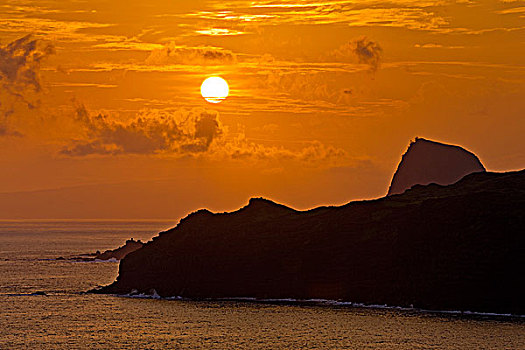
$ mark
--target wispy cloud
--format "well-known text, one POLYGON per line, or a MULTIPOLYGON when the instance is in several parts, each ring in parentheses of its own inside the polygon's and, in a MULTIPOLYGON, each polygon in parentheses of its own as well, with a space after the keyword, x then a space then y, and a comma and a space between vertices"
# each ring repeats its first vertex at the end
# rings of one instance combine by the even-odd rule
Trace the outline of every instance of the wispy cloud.
POLYGON ((81 32, 81 30, 89 28, 105 28, 110 26, 110 24, 97 23, 91 22, 65 21, 61 21, 39 18, 33 18, 28 14, 24 17, 17 17, 3 18, 0 16, 0 32, 17 34, 20 33, 33 33, 37 35, 47 36, 48 35, 58 40, 91 41, 95 40, 93 37, 81 32))
POLYGON ((416 44, 413 46, 417 48, 430 49, 463 49, 466 47, 464 46, 451 46, 434 43, 426 43, 422 44, 416 44))
POLYGON ((212 6, 216 7, 218 11, 200 11, 189 15, 204 19, 220 22, 241 25, 246 27, 263 25, 298 24, 346 24, 350 26, 373 26, 404 27, 412 29, 437 30, 449 24, 445 18, 437 14, 434 8, 442 4, 428 1, 407 0, 386 2, 376 1, 365 1, 357 3, 353 1, 295 1, 232 1, 225 3, 212 2, 212 6), (222 10, 228 7, 228 11, 222 10))
POLYGON ((74 82, 54 82, 56 83, 51 83, 50 86, 59 87, 74 87, 81 88, 85 87, 90 88, 114 88, 118 87, 118 85, 112 84, 102 84, 94 83, 74 82))
POLYGON ((10 136, 14 136, 19 137, 23 135, 18 131, 14 130, 10 126, 10 122, 9 118, 13 111, 14 110, 10 109, 6 111, 3 111, 2 115, 1 113, 0 115, 0 137, 10 136))
POLYGON ((194 31, 199 34, 211 36, 235 36, 245 34, 247 33, 242 31, 232 29, 220 28, 210 28, 208 29, 203 29, 194 31))
POLYGON ((518 7, 510 8, 498 11, 496 13, 505 15, 508 14, 525 14, 525 6, 521 6, 523 7, 518 7))
POLYGON ((190 47, 177 45, 173 42, 166 45, 161 49, 153 50, 146 60, 146 64, 158 65, 171 64, 215 65, 230 64, 235 63, 237 59, 235 54, 231 51, 215 47, 190 47))
POLYGON ((33 110, 39 102, 33 97, 42 90, 42 85, 40 75, 40 70, 42 61, 49 56, 54 53, 54 48, 51 43, 39 40, 28 35, 0 47, 0 112, 2 116, 0 120, 0 136, 4 135, 20 135, 20 133, 12 130, 9 126, 11 116, 14 114, 17 103, 21 103, 26 107, 33 110))
POLYGON ((348 60, 357 59, 358 63, 368 65, 371 71, 375 71, 379 68, 381 61, 383 51, 379 43, 372 41, 365 37, 355 39, 343 45, 331 53, 337 58, 348 60))
POLYGON ((154 43, 149 43, 141 42, 133 40, 127 40, 126 38, 122 38, 113 38, 112 42, 107 42, 93 45, 92 48, 97 49, 101 49, 111 51, 123 50, 138 51, 150 51, 160 49, 164 47, 163 45, 154 43))
POLYGON ((41 91, 41 82, 39 72, 42 60, 55 52, 52 44, 35 39, 31 35, 27 35, 4 46, 0 46, 0 81, 3 87, 12 93, 20 92, 30 88, 37 92, 41 91))

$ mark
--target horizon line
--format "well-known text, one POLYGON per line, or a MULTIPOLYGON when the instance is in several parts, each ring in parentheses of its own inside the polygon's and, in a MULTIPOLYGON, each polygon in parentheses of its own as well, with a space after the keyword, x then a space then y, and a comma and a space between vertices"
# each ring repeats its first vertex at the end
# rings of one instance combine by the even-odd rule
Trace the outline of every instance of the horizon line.
POLYGON ((11 218, 0 218, 0 223, 3 222, 58 222, 83 222, 105 221, 124 222, 147 222, 145 221, 154 222, 159 222, 176 221, 181 219, 169 218, 107 218, 11 218))

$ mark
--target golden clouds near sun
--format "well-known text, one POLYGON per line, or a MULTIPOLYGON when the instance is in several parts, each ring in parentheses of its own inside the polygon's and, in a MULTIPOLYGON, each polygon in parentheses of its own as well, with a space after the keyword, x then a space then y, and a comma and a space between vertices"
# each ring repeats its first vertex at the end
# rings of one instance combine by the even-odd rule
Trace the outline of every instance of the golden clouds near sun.
POLYGON ((205 79, 201 86, 201 94, 203 98, 207 101, 211 103, 219 103, 223 101, 227 97, 229 93, 229 88, 228 84, 224 79, 220 77, 215 76, 205 79))

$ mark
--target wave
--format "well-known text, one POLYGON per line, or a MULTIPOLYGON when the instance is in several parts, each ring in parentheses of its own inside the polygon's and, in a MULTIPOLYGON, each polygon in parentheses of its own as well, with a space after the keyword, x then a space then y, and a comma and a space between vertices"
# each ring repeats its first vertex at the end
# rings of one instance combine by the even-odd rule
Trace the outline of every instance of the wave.
POLYGON ((75 263, 117 263, 120 261, 115 258, 109 258, 111 259, 104 260, 100 259, 86 260, 65 260, 67 261, 75 263))
POLYGON ((37 259, 19 259, 17 260, 34 261, 60 261, 72 263, 106 263, 108 262, 113 263, 118 262, 120 261, 115 258, 111 258, 106 260, 100 259, 92 259, 82 258, 76 259, 78 258, 41 258, 37 259))
POLYGON ((248 302, 274 304, 307 305, 315 305, 345 307, 368 309, 393 310, 397 311, 445 315, 483 317, 508 318, 514 318, 525 319, 525 315, 505 313, 479 312, 474 311, 450 310, 435 310, 412 307, 395 306, 383 304, 368 304, 345 301, 332 300, 326 299, 305 299, 283 298, 272 298, 264 299, 252 297, 234 297, 212 298, 190 298, 179 296, 160 297, 154 289, 147 293, 140 293, 135 289, 127 294, 114 294, 118 297, 131 298, 164 300, 193 301, 215 301, 248 302))
POLYGON ((123 295, 118 295, 116 296, 123 297, 131 298, 148 299, 159 299, 170 300, 174 300, 178 297, 161 297, 154 288, 148 294, 144 293, 140 293, 135 289, 133 289, 130 293, 123 295))
POLYGON ((48 296, 48 294, 46 292, 42 291, 35 291, 37 292, 27 293, 11 293, 5 294, 5 295, 13 297, 20 296, 48 296))

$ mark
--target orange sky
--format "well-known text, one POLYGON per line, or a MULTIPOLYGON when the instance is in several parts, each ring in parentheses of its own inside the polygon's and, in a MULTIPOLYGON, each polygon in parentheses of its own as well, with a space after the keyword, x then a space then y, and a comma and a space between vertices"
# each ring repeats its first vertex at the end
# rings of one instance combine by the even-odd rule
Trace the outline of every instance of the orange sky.
POLYGON ((525 168, 525 1, 419 1, 415 0, 369 1, 180 1, 104 1, 0 0, 0 219, 41 218, 178 218, 203 206, 217 211, 232 210, 245 205, 249 197, 263 196, 300 209, 384 195, 400 157, 415 136, 461 145, 478 155, 488 170, 499 171, 525 168), (200 97, 200 83, 210 75, 221 75, 230 84, 230 96, 218 105, 209 104, 200 97))

